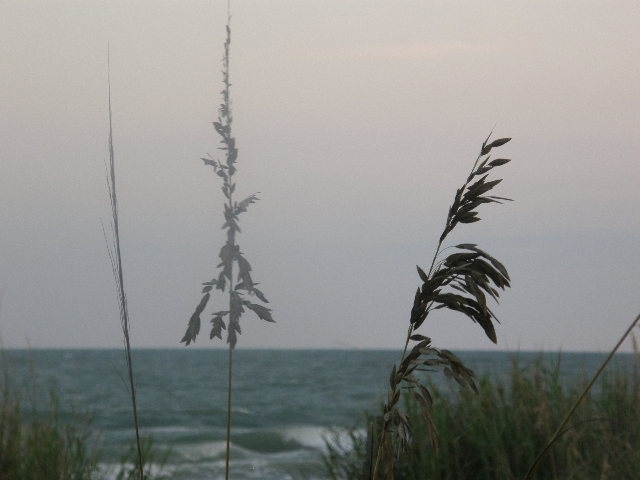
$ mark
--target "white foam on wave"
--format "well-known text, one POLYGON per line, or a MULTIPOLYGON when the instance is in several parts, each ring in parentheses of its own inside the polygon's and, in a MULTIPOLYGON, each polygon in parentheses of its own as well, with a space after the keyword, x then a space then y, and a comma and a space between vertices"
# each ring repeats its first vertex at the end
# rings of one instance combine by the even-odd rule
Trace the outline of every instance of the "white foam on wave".
MULTIPOLYGON (((193 430, 193 428, 185 426, 177 425, 171 425, 169 426, 162 426, 146 427, 144 431, 150 433, 153 437, 153 434, 172 434, 191 433, 193 430)), ((130 433, 130 428, 128 432, 130 433)))
POLYGON ((237 406, 233 406, 232 408, 232 412, 235 413, 243 414, 248 415, 253 415, 253 413, 250 409, 243 407, 237 406))
POLYGON ((318 450, 326 451, 326 440, 330 440, 337 435, 343 443, 349 441, 349 437, 348 430, 344 429, 322 427, 306 425, 300 425, 287 428, 284 432, 284 438, 294 440, 304 446, 318 450))
MULTIPOLYGON (((102 480, 117 480, 119 474, 123 471, 132 471, 135 466, 131 463, 104 463, 102 462, 97 464, 97 470, 96 475, 91 478, 96 478, 102 480)), ((167 465, 151 464, 146 466, 145 471, 146 476, 157 479, 168 479, 173 478, 177 466, 172 465, 167 465)))
POLYGON ((222 441, 215 441, 213 442, 201 442, 178 446, 174 448, 175 452, 181 455, 186 460, 192 462, 199 462, 206 459, 215 459, 224 458, 226 450, 226 442, 222 441))
MULTIPOLYGON (((319 463, 318 451, 324 449, 323 437, 329 434, 330 430, 326 428, 302 425, 282 430, 278 435, 302 445, 298 450, 262 453, 246 449, 232 442, 232 454, 231 463, 235 478, 243 480, 292 480, 298 477, 289 473, 290 468, 305 467, 310 463, 319 463)), ((162 468, 153 464, 151 468, 152 477, 161 480, 222 480, 224 476, 226 443, 222 441, 207 441, 171 446, 172 453, 167 464, 162 468)), ((105 480, 116 480, 121 464, 115 463, 101 463, 96 479, 105 480)), ((312 475, 309 479, 321 478, 312 475)))

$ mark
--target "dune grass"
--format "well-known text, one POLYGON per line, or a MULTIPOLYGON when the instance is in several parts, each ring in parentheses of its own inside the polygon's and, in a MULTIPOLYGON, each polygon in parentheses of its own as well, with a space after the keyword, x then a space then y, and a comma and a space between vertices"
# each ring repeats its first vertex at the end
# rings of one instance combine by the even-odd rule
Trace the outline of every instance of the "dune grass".
MULTIPOLYGON (((443 258, 443 242, 458 224, 479 222, 478 207, 487 203, 502 203, 506 198, 487 195, 501 180, 487 180, 488 172, 511 161, 501 158, 490 160, 489 151, 510 141, 507 137, 490 142, 487 137, 465 183, 457 191, 428 271, 417 268, 422 284, 415 295, 402 357, 390 374, 390 389, 381 415, 367 421, 368 434, 350 433, 347 447, 337 437, 327 445, 325 463, 331 479, 377 479, 379 473, 388 479, 451 479, 464 478, 500 480, 531 479, 571 480, 576 479, 637 479, 640 456, 640 357, 637 353, 630 369, 604 374, 597 390, 590 389, 607 362, 591 381, 564 382, 560 373, 561 361, 551 367, 540 360, 533 365, 522 366, 515 359, 507 382, 487 376, 478 378, 451 352, 431 346, 431 339, 416 332, 431 312, 442 308, 462 313, 482 328, 489 339, 496 343, 495 317, 486 301, 499 299, 499 291, 511 286, 507 270, 499 261, 474 244, 465 242, 448 248, 456 249, 443 258), (423 371, 438 368, 464 388, 448 391, 431 383, 423 371)), ((227 294, 227 308, 212 314, 210 338, 221 338, 226 329, 228 349, 227 423, 225 478, 229 479, 233 351, 241 333, 240 318, 247 308, 264 321, 273 322, 270 309, 252 300, 269 303, 252 278, 250 264, 238 246, 239 218, 258 199, 255 193, 238 202, 235 197, 238 150, 232 132, 229 68, 231 32, 228 18, 224 48, 222 101, 214 127, 221 139, 224 161, 209 157, 201 159, 222 179, 226 241, 219 253, 218 275, 203 284, 201 299, 189 321, 182 342, 189 346, 199 334, 202 314, 214 289, 227 294)), ((60 419, 58 398, 52 388, 44 413, 12 391, 6 373, 0 397, 0 480, 87 480, 96 478, 98 451, 88 416, 69 422, 60 419)), ((108 183, 112 209, 113 241, 109 249, 118 295, 127 362, 136 445, 124 457, 117 479, 151 478, 145 471, 155 455, 151 444, 140 439, 129 333, 129 322, 120 251, 111 106, 111 95, 109 90, 109 161, 108 183)))
POLYGON ((251 311, 260 319, 269 322, 274 322, 270 309, 263 305, 269 301, 253 279, 251 266, 237 241, 237 236, 240 232, 239 222, 241 214, 245 213, 252 204, 259 200, 256 194, 252 194, 237 202, 235 195, 237 184, 235 177, 238 167, 238 150, 236 140, 232 132, 233 116, 231 106, 230 55, 231 33, 230 23, 231 17, 228 4, 228 13, 223 60, 223 80, 222 101, 218 109, 218 118, 213 125, 222 145, 219 149, 224 152, 224 161, 211 157, 201 159, 205 165, 212 167, 213 171, 222 181, 222 192, 225 199, 223 209, 224 223, 222 228, 226 231, 226 241, 219 251, 218 274, 208 282, 203 283, 202 297, 191 316, 185 333, 181 341, 187 346, 194 343, 201 327, 201 315, 209 302, 213 289, 226 293, 228 298, 225 308, 212 314, 210 339, 218 338, 222 339, 223 330, 226 330, 228 352, 227 369, 227 397, 225 479, 230 479, 232 389, 233 367, 233 353, 241 332, 240 319, 247 309, 251 311), (254 303, 255 299, 262 303, 254 303))
POLYGON ((116 167, 113 136, 111 95, 110 66, 110 57, 108 52, 107 62, 108 66, 108 107, 109 133, 108 137, 109 159, 106 178, 112 212, 111 225, 111 241, 103 229, 104 236, 107 243, 107 249, 111 263, 114 280, 116 286, 121 326, 123 333, 124 345, 127 368, 128 384, 132 413, 133 428, 135 436, 137 475, 138 480, 144 480, 144 463, 138 413, 131 347, 130 334, 130 322, 127 299, 124 284, 124 277, 120 243, 119 216, 116 183, 116 167))
POLYGON ((18 398, 4 397, 0 406, 0 478, 6 480, 90 480, 96 469, 96 459, 90 432, 86 423, 80 422, 67 423, 60 420, 56 414, 57 397, 52 393, 50 397, 51 411, 41 416, 24 411, 24 405, 18 398))
POLYGON ((554 433, 544 447, 535 458, 525 475, 524 480, 529 480, 534 478, 534 474, 540 463, 545 457, 554 445, 566 431, 566 428, 570 421, 601 375, 605 370, 625 340, 630 336, 633 342, 634 351, 637 357, 638 349, 638 345, 635 336, 632 335, 634 329, 640 322, 640 313, 632 322, 605 359, 578 396, 559 424, 554 433))
POLYGON ((100 462, 104 460, 104 453, 100 431, 94 427, 92 420, 94 415, 88 411, 79 411, 60 396, 54 382, 45 390, 39 384, 37 366, 30 359, 30 371, 27 378, 13 378, 9 369, 10 365, 4 350, 0 349, 0 367, 2 374, 0 381, 0 480, 138 480, 141 470, 145 480, 167 478, 163 470, 172 452, 168 449, 156 446, 151 437, 140 437, 140 457, 137 442, 133 442, 121 454, 117 463, 108 472, 101 468, 100 462), (139 463, 142 458, 142 471, 139 463))
POLYGON ((401 359, 392 369, 389 379, 390 386, 383 409, 378 430, 379 439, 375 454, 371 456, 371 478, 393 479, 394 460, 412 448, 414 421, 402 407, 402 392, 410 392, 420 410, 420 424, 427 427, 432 448, 438 450, 438 432, 432 418, 434 408, 433 397, 427 385, 420 379, 419 372, 441 369, 445 375, 456 380, 460 385, 477 391, 472 371, 452 352, 432 346, 431 338, 415 332, 424 324, 430 313, 443 309, 460 313, 481 327, 488 338, 496 344, 497 340, 494 323, 498 320, 489 306, 490 299, 497 303, 501 291, 510 287, 510 279, 506 268, 501 262, 473 243, 464 243, 444 248, 444 242, 449 239, 449 234, 460 225, 474 223, 480 220, 478 213, 480 207, 486 204, 502 203, 511 199, 489 194, 503 179, 488 180, 492 170, 510 162, 507 158, 491 158, 492 150, 509 142, 511 138, 501 138, 490 141, 490 135, 483 143, 471 170, 464 183, 456 192, 446 218, 445 226, 439 238, 431 264, 427 271, 417 266, 417 272, 423 284, 416 290, 401 359))
POLYGON ((2 352, 2 380, 0 389, 0 480, 93 480, 97 467, 97 442, 91 429, 91 418, 87 415, 76 415, 70 420, 61 419, 59 400, 54 388, 49 389, 46 406, 39 406, 32 394, 26 400, 17 388, 13 388, 6 361, 2 352))
MULTIPOLYGON (((29 395, 29 401, 25 403, 19 389, 12 389, 10 376, 3 357, 3 373, 0 403, 0 480, 80 480, 97 479, 98 444, 88 416, 77 416, 69 421, 61 421, 59 400, 54 387, 50 388, 46 407, 36 406, 35 395, 29 395)), ((110 237, 104 232, 116 286, 124 344, 135 437, 134 452, 123 455, 117 479, 151 479, 148 470, 156 452, 149 440, 144 442, 140 435, 131 349, 128 312, 121 255, 114 146, 113 138, 110 77, 108 80, 108 109, 109 131, 108 139, 109 157, 106 178, 112 212, 110 237), (128 461, 133 455, 133 462, 128 461)), ((36 374, 32 367, 32 378, 36 374)))
MULTIPOLYGON (((394 479, 444 479, 512 480, 524 478, 534 458, 545 446, 558 425, 588 382, 588 378, 569 383, 561 374, 561 354, 555 363, 544 362, 541 357, 532 365, 524 365, 514 358, 509 378, 502 381, 485 375, 477 379, 478 395, 468 389, 449 389, 430 385, 433 401, 432 419, 439 436, 439 452, 435 451, 430 442, 431 431, 420 420, 420 408, 412 394, 402 396, 408 417, 413 420, 413 442, 409 451, 400 455, 393 468, 394 479)), ((603 374, 595 389, 588 393, 563 432, 531 478, 540 480, 635 479, 640 465, 640 376, 640 356, 636 353, 632 365, 603 374)), ((369 479, 370 438, 378 438, 353 431, 348 445, 331 441, 324 461, 331 479, 369 479)))

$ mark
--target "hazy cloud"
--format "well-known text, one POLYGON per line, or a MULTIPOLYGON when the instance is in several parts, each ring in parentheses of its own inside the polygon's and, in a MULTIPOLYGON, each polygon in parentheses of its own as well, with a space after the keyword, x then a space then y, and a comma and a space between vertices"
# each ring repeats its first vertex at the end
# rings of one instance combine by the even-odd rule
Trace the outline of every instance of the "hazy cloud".
MULTIPOLYGON (((231 68, 235 134, 239 150, 238 196, 260 191, 260 200, 242 220, 239 241, 274 309, 275 325, 247 318, 238 347, 400 347, 418 279, 415 264, 428 267, 452 196, 469 171, 483 139, 495 125, 495 135, 514 137, 499 153, 514 160, 505 167, 499 193, 516 201, 481 211, 482 222, 463 228, 455 242, 476 242, 508 267, 514 285, 495 310, 502 323, 497 328, 498 348, 609 349, 638 312, 640 245, 640 98, 637 79, 640 74, 640 2, 523 2, 325 1, 321 2, 233 0, 231 68)), ((106 46, 110 43, 114 131, 125 280, 135 346, 178 346, 203 282, 211 279, 224 238, 219 179, 199 159, 219 146, 214 129, 221 87, 221 60, 227 2, 200 1, 180 2, 87 0, 82 2, 4 1, 0 21, 0 298, 0 332, 4 346, 121 346, 121 332, 112 276, 100 222, 110 217, 103 169, 108 153, 106 46)), ((433 316, 423 328, 437 345, 452 348, 495 348, 476 326, 453 316, 433 316)))

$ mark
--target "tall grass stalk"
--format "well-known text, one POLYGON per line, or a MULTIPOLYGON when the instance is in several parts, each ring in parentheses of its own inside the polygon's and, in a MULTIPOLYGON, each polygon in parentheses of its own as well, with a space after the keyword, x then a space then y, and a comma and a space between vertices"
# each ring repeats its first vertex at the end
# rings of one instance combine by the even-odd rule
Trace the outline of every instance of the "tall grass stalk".
MULTIPOLYGON (((109 158, 107 182, 112 213, 112 238, 110 243, 107 239, 107 247, 117 290, 121 324, 123 332, 129 385, 136 445, 138 473, 140 480, 144 480, 144 476, 141 441, 140 437, 136 395, 131 350, 129 328, 129 317, 126 298, 120 245, 119 224, 118 205, 116 187, 116 176, 112 121, 111 87, 110 78, 110 56, 108 51, 108 95, 109 135, 108 139, 109 149, 109 158)), ((105 240, 108 237, 104 232, 105 240)))
POLYGON ((566 432, 566 426, 597 380, 609 363, 622 344, 640 321, 640 313, 630 325, 598 369, 584 389, 580 394, 563 419, 548 442, 535 459, 524 478, 524 480, 531 479, 540 462, 548 452, 556 441, 566 432))
POLYGON ((431 311, 443 309, 459 312, 480 325, 490 340, 496 343, 497 339, 493 323, 497 320, 487 303, 487 295, 497 302, 500 290, 510 287, 510 278, 503 264, 471 242, 453 246, 454 252, 442 259, 443 243, 458 224, 474 223, 480 220, 477 209, 483 204, 500 203, 509 199, 487 194, 503 180, 487 180, 491 170, 508 163, 509 159, 499 158, 491 160, 490 151, 509 142, 511 138, 502 138, 489 142, 490 135, 484 142, 469 175, 463 185, 457 191, 448 213, 444 229, 440 237, 428 273, 417 266, 418 274, 423 283, 415 295, 402 356, 399 363, 393 367, 389 380, 390 386, 383 412, 377 451, 370 478, 376 480, 383 464, 385 478, 392 479, 394 475, 394 460, 411 448, 413 425, 400 403, 402 390, 410 391, 420 408, 422 419, 428 427, 432 447, 437 452, 437 430, 432 418, 433 400, 431 393, 415 374, 419 371, 442 368, 444 373, 462 386, 477 390, 473 374, 456 355, 447 350, 441 350, 431 346, 431 338, 414 333, 424 322, 431 311))
POLYGON ((264 303, 269 303, 252 278, 250 264, 242 252, 236 238, 239 231, 239 217, 252 204, 259 200, 255 194, 250 195, 239 202, 235 200, 236 180, 238 150, 232 132, 231 87, 229 69, 231 34, 230 23, 231 17, 228 13, 226 29, 226 39, 224 44, 222 101, 218 109, 218 119, 213 125, 222 145, 219 149, 225 153, 224 161, 210 157, 202 159, 206 166, 212 167, 215 174, 222 179, 222 191, 225 198, 224 207, 224 223, 222 228, 226 231, 226 242, 219 251, 218 275, 203 284, 202 297, 188 323, 187 329, 181 341, 187 345, 195 341, 201 327, 200 316, 209 302, 211 291, 215 289, 228 294, 228 308, 212 313, 210 339, 217 338, 222 339, 222 331, 226 329, 227 335, 228 355, 225 478, 229 478, 230 465, 233 352, 241 332, 240 319, 246 308, 253 311, 260 319, 269 322, 274 322, 269 308, 251 301, 246 297, 255 297, 264 303))

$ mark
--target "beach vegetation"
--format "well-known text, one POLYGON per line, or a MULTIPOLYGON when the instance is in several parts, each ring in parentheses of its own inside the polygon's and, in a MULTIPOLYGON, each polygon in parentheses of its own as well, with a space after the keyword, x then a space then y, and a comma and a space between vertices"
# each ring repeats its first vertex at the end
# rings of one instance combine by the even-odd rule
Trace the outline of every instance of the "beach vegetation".
POLYGON ((2 373, 0 383, 0 480, 137 480, 141 470, 145 480, 168 478, 163 472, 171 453, 170 449, 158 447, 151 437, 141 437, 140 444, 142 450, 142 471, 138 464, 138 446, 134 441, 121 454, 117 463, 107 471, 100 467, 105 458, 100 430, 93 425, 93 412, 78 412, 73 405, 69 405, 62 399, 55 384, 51 384, 45 392, 37 380, 38 376, 37 367, 34 363, 29 364, 30 376, 18 383, 10 374, 8 361, 3 349, 0 354, 2 373))
POLYGON ((128 386, 132 411, 133 428, 135 436, 136 454, 136 477, 140 480, 144 480, 144 463, 138 413, 131 347, 130 334, 130 323, 127 300, 124 283, 124 278, 120 243, 119 214, 116 184, 116 166, 114 149, 112 119, 111 90, 109 53, 108 56, 108 105, 109 133, 108 137, 109 159, 106 178, 111 208, 111 238, 108 237, 103 226, 103 232, 106 242, 115 283, 120 315, 120 321, 123 334, 127 372, 128 386))
POLYGON ((393 478, 395 460, 412 449, 416 418, 410 417, 402 406, 403 391, 411 393, 420 411, 420 421, 426 430, 433 450, 438 451, 438 431, 433 420, 434 397, 418 374, 423 371, 439 370, 465 388, 478 392, 473 371, 466 367, 460 358, 448 350, 433 347, 430 337, 416 333, 432 312, 443 309, 460 313, 481 327, 488 338, 496 344, 497 339, 494 323, 497 319, 489 305, 490 300, 497 302, 501 291, 510 286, 509 274, 502 263, 474 243, 463 243, 443 248, 444 242, 458 225, 479 222, 478 210, 480 206, 493 203, 502 203, 511 199, 489 194, 500 183, 502 179, 488 180, 493 169, 509 163, 509 158, 491 158, 492 150, 509 142, 511 138, 500 138, 490 142, 490 134, 483 144, 470 172, 462 186, 458 188, 448 212, 444 228, 439 238, 430 267, 426 271, 418 266, 417 271, 422 284, 415 293, 401 359, 392 369, 389 379, 389 389, 380 420, 381 426, 374 425, 379 436, 375 455, 371 457, 372 467, 371 479, 393 478))
MULTIPOLYGON (((413 426, 411 447, 401 453, 393 464, 392 477, 399 480, 446 479, 471 478, 478 480, 513 480, 525 478, 533 459, 545 446, 556 428, 590 380, 586 377, 569 380, 562 373, 562 353, 552 362, 544 361, 542 354, 533 364, 520 362, 515 353, 509 375, 505 378, 496 378, 487 373, 475 379, 477 391, 440 383, 436 385, 423 375, 433 399, 430 425, 422 421, 422 408, 412 393, 406 390, 401 397, 405 413, 413 426), (438 431, 438 451, 434 448, 431 439, 433 427, 438 431)), ((640 359, 636 351, 633 363, 603 373, 597 388, 590 390, 553 446, 530 478, 538 480, 635 479, 640 461, 640 359)), ((329 437, 325 463, 329 477, 333 479, 370 479, 370 454, 379 437, 379 432, 367 432, 366 424, 380 425, 379 418, 369 418, 353 429, 347 442, 329 437)))
POLYGON ((560 421, 553 434, 532 462, 523 480, 529 480, 533 478, 541 462, 551 451, 557 441, 570 429, 569 424, 583 402, 587 397, 598 380, 612 360, 625 340, 631 335, 636 360, 633 377, 637 380, 638 370, 637 366, 638 352, 638 345, 635 336, 633 336, 633 330, 640 322, 640 314, 638 314, 623 334, 604 360, 568 410, 561 422, 560 421))
MULTIPOLYGON (((0 480, 91 480, 97 468, 97 441, 91 428, 91 416, 84 414, 73 415, 71 419, 61 416, 60 401, 54 387, 48 390, 44 404, 39 404, 34 395, 29 395, 26 401, 20 390, 13 387, 3 352, 2 357, 2 383, 0 387, 0 480)), ((34 373, 28 382, 33 384, 34 373)))
MULTIPOLYGON (((461 225, 479 222, 479 210, 489 204, 511 201, 492 192, 502 181, 491 176, 511 160, 492 155, 512 139, 487 136, 464 183, 456 191, 428 269, 416 266, 420 284, 414 295, 400 360, 390 370, 388 391, 379 411, 345 437, 337 434, 326 441, 325 466, 332 479, 440 479, 463 478, 502 480, 529 479, 574 480, 587 478, 614 479, 636 479, 640 457, 640 362, 637 350, 632 369, 603 373, 605 367, 640 317, 636 319, 593 378, 566 383, 561 374, 561 355, 551 367, 541 359, 532 365, 523 365, 515 358, 507 380, 486 374, 479 378, 454 352, 433 345, 431 338, 423 334, 425 322, 439 310, 457 312, 479 326, 490 341, 497 344, 496 317, 491 306, 512 283, 507 269, 499 260, 473 242, 446 245, 461 225), (442 372, 451 382, 446 386, 434 383, 431 373, 442 372)), ((211 314, 209 340, 226 338, 227 372, 225 479, 230 479, 233 354, 241 332, 240 319, 249 310, 262 321, 274 322, 268 300, 254 280, 251 265, 239 246, 240 219, 259 199, 256 193, 243 197, 237 195, 238 148, 233 132, 230 71, 231 18, 228 14, 222 64, 222 98, 213 126, 219 140, 222 159, 209 155, 201 159, 222 184, 225 241, 219 250, 215 276, 202 284, 200 296, 180 343, 192 345, 200 333, 203 315, 216 292, 225 298, 224 305, 211 314)), ((99 448, 88 414, 63 420, 55 389, 50 389, 44 411, 12 390, 5 371, 0 400, 0 478, 4 480, 97 479, 99 448)), ((112 212, 110 237, 105 233, 117 291, 124 342, 135 443, 122 457, 116 480, 151 479, 159 452, 140 434, 121 253, 110 88, 109 83, 109 122, 107 182, 112 212)))
POLYGON ((231 431, 233 352, 241 332, 240 319, 247 310, 252 311, 261 321, 274 322, 270 308, 263 305, 269 301, 253 279, 251 266, 237 241, 237 235, 241 231, 239 225, 240 216, 247 211, 250 206, 258 200, 257 194, 252 194, 238 201, 235 196, 237 184, 234 176, 237 172, 238 148, 232 132, 233 115, 231 107, 230 56, 231 33, 229 13, 226 29, 226 39, 224 44, 222 101, 218 109, 218 117, 213 126, 220 139, 222 146, 218 149, 224 152, 224 161, 210 156, 201 158, 205 165, 212 168, 213 173, 222 180, 222 192, 225 200, 223 208, 224 222, 222 227, 226 232, 226 241, 219 251, 218 274, 202 285, 202 296, 188 322, 187 328, 181 342, 188 346, 195 341, 201 327, 201 317, 210 299, 212 291, 226 292, 228 299, 226 307, 212 314, 209 338, 221 338, 225 330, 228 352, 227 367, 228 371, 227 398, 225 478, 229 478, 231 431))

